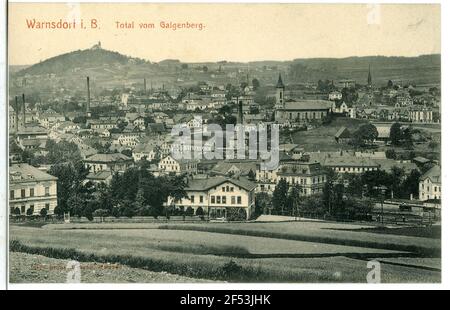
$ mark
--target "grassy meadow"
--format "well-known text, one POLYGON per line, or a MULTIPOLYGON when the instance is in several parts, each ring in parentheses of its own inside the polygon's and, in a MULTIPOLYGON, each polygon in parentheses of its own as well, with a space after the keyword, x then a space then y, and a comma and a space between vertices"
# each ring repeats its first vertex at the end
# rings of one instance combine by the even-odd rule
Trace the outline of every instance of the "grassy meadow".
MULTIPOLYGON (((367 261, 376 258, 382 262, 382 282, 440 282, 440 255, 435 254, 440 247, 440 240, 426 238, 391 235, 387 238, 379 233, 352 231, 367 227, 363 225, 311 222, 287 222, 283 223, 228 223, 190 224, 114 223, 52 224, 41 227, 10 226, 10 249, 12 253, 24 253, 61 260, 75 260, 82 262, 119 264, 135 270, 175 275, 164 279, 168 282, 177 282, 176 276, 186 279, 201 279, 207 281, 252 282, 295 282, 306 283, 327 282, 364 283, 368 272, 367 261), (385 245, 382 240, 390 240, 385 245)), ((35 279, 22 269, 19 276, 17 268, 10 270, 12 280, 19 282, 28 281, 35 279)), ((82 274, 82 282, 99 282, 91 275, 85 278, 82 274)), ((44 282, 41 276, 34 280, 44 282)), ((14 255, 12 261, 9 265, 14 266, 14 255)), ((123 281, 124 276, 117 279, 123 281)))

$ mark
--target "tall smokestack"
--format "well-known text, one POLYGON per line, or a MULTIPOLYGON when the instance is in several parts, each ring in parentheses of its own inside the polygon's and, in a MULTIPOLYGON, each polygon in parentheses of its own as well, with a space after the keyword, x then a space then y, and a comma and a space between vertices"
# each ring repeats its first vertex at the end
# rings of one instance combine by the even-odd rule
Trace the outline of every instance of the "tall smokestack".
POLYGON ((23 127, 25 127, 26 121, 26 109, 25 98, 25 94, 22 94, 23 112, 22 110, 23 114, 23 127))
POLYGON ((89 116, 90 112, 90 88, 89 77, 87 77, 87 96, 86 111, 86 115, 89 116))
POLYGON ((15 113, 16 117, 15 122, 15 129, 16 135, 18 131, 19 117, 19 109, 18 98, 19 97, 15 96, 15 113))
POLYGON ((243 124, 243 104, 241 100, 239 100, 239 97, 237 97, 238 101, 238 118, 237 120, 238 124, 243 124))
POLYGON ((144 77, 144 94, 146 94, 147 93, 146 88, 146 80, 144 77))

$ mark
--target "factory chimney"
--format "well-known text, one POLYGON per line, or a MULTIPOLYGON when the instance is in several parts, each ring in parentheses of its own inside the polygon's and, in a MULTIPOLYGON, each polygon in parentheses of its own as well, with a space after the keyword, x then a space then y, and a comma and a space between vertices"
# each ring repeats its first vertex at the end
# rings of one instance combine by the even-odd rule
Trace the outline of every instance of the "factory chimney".
POLYGON ((19 109, 18 98, 19 97, 15 96, 15 117, 16 115, 15 120, 15 131, 16 135, 18 133, 19 117, 19 109))
POLYGON ((238 96, 237 98, 238 102, 238 116, 237 123, 239 124, 243 124, 243 104, 241 99, 240 101, 238 96))
POLYGON ((26 109, 25 98, 25 94, 22 94, 22 101, 23 105, 22 107, 23 117, 22 121, 23 127, 25 127, 26 121, 26 109))
POLYGON ((144 94, 148 93, 147 92, 146 87, 146 80, 144 77, 144 94))
POLYGON ((91 116, 90 107, 90 88, 89 77, 87 77, 87 95, 86 112, 86 117, 90 117, 91 116))

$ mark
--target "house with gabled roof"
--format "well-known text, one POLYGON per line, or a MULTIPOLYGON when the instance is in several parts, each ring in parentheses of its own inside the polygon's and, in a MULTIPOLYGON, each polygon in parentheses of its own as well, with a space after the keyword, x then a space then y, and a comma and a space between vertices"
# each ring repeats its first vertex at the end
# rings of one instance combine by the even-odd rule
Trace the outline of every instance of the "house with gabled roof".
POLYGON ((168 204, 184 210, 191 208, 194 214, 202 214, 211 218, 226 218, 230 220, 249 220, 254 213, 255 209, 255 194, 256 184, 243 177, 238 178, 230 178, 220 176, 216 177, 207 177, 192 179, 188 178, 185 189, 187 197, 180 200, 175 200, 170 196, 168 200, 168 204))
POLYGON ((423 201, 432 200, 441 200, 441 169, 439 165, 435 165, 424 174, 420 177, 419 186, 419 200, 423 201))

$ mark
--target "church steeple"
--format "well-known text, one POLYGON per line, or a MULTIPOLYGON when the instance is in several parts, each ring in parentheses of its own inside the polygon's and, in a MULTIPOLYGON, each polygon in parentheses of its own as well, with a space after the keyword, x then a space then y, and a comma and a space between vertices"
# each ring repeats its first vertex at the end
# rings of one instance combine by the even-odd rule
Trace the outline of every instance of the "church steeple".
POLYGON ((277 88, 282 88, 284 89, 285 87, 282 80, 281 76, 281 72, 279 75, 278 81, 276 87, 277 88))
POLYGON ((284 108, 284 96, 285 86, 283 83, 281 76, 281 74, 279 74, 278 83, 277 81, 276 90, 276 108, 284 108))
POLYGON ((367 82, 368 86, 372 86, 372 80, 371 71, 371 67, 369 63, 369 68, 367 82))

